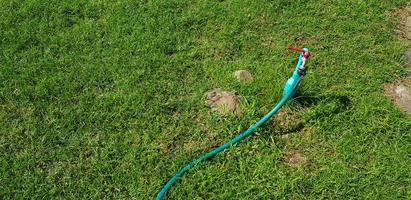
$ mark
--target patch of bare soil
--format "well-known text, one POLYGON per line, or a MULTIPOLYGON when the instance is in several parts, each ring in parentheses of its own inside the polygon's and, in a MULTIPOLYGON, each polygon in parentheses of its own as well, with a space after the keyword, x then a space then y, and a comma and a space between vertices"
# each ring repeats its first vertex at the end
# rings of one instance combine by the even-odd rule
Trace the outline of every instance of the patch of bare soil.
POLYGON ((308 164, 308 160, 306 156, 304 155, 299 151, 294 150, 289 152, 282 158, 283 162, 289 166, 294 167, 300 167, 308 164))
POLYGON ((411 8, 404 7, 404 8, 398 10, 390 15, 390 17, 398 19, 398 26, 395 30, 395 31, 400 38, 407 39, 411 39, 411 38, 408 32, 410 31, 408 27, 407 26, 411 21, 407 21, 411 18, 408 17, 411 15, 411 8))
MULTIPOLYGON (((386 84, 384 88, 386 93, 396 104, 407 112, 411 117, 411 49, 409 49, 404 52, 403 57, 404 62, 406 65, 405 67, 408 73, 407 77, 395 83, 390 83, 386 84)), ((411 42, 411 8, 407 8, 400 9, 398 12, 394 13, 394 16, 400 19, 399 29, 397 31, 402 39, 407 42, 411 42)))

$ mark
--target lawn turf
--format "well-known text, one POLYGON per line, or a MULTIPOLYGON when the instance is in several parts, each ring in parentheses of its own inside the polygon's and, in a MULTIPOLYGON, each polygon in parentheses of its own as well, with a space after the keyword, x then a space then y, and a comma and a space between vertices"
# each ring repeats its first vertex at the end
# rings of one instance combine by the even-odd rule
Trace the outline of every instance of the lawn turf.
POLYGON ((296 63, 296 54, 285 49, 288 44, 307 47, 312 50, 309 73, 304 79, 298 96, 285 107, 302 120, 302 127, 284 138, 276 126, 270 123, 257 130, 255 134, 209 161, 196 167, 179 180, 167 195, 171 199, 338 199, 359 198, 384 199, 411 198, 411 120, 384 95, 384 83, 394 81, 405 75, 400 53, 410 45, 396 35, 399 20, 395 14, 400 7, 406 5, 406 0, 333 1, 327 0, 272 0, 197 1, 179 0, 134 1, 38 0, 0 0, 0 199, 7 199, 152 199, 170 177, 180 168, 194 158, 233 137, 265 114, 281 98, 283 85, 296 63), (221 115, 213 113, 204 104, 204 92, 214 88, 222 88, 243 95, 242 115, 221 115), (292 151, 299 151, 309 161, 298 167, 293 167, 284 162, 284 157, 292 151), (248 69, 254 76, 254 82, 238 83, 231 74, 238 69, 248 69))

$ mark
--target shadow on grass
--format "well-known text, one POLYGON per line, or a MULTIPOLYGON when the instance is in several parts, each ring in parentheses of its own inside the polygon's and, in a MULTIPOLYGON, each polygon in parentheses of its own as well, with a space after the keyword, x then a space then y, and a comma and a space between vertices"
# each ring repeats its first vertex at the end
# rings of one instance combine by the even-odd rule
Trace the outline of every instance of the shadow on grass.
POLYGON ((316 96, 309 94, 302 94, 297 92, 295 97, 291 101, 289 105, 284 107, 264 126, 263 125, 262 137, 269 137, 274 133, 275 135, 286 136, 290 134, 301 132, 307 124, 317 121, 327 120, 338 114, 346 111, 350 109, 352 103, 348 96, 344 95, 322 95, 316 96))

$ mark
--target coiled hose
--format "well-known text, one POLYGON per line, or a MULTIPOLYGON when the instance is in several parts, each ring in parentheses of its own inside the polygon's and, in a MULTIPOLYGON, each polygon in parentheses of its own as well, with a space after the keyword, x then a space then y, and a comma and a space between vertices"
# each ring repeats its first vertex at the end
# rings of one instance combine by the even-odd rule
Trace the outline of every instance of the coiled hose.
POLYGON ((182 168, 171 178, 168 181, 157 195, 156 200, 161 200, 165 196, 167 192, 170 188, 178 179, 180 177, 186 172, 197 164, 212 157, 222 151, 230 147, 234 144, 240 141, 254 132, 258 128, 270 119, 273 115, 277 113, 278 111, 287 101, 294 93, 301 79, 305 75, 298 72, 298 68, 299 70, 304 62, 305 65, 305 59, 303 62, 303 56, 304 52, 308 52, 308 49, 305 48, 304 51, 300 55, 298 63, 292 76, 287 82, 284 88, 284 92, 283 96, 273 109, 262 118, 258 122, 254 124, 246 130, 231 140, 216 148, 204 154, 198 158, 194 160, 184 167, 182 168))

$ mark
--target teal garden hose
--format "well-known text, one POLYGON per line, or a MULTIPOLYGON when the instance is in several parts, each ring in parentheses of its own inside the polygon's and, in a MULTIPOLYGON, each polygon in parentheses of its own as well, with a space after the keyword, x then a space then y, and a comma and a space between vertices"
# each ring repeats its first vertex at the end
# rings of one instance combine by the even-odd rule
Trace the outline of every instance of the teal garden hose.
POLYGON ((258 128, 270 119, 273 115, 277 113, 280 108, 287 102, 287 100, 293 96, 299 83, 301 79, 305 74, 306 68, 305 64, 309 57, 310 57, 310 53, 306 47, 302 49, 289 46, 288 48, 295 51, 301 52, 299 58, 297 65, 291 77, 287 81, 284 87, 284 91, 283 96, 273 109, 262 118, 258 122, 254 124, 246 130, 231 140, 218 147, 194 160, 184 167, 179 170, 173 177, 171 177, 158 194, 155 200, 161 200, 165 196, 167 192, 174 183, 186 172, 197 164, 212 157, 218 153, 230 147, 234 144, 240 141, 251 134, 258 128))

